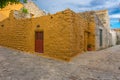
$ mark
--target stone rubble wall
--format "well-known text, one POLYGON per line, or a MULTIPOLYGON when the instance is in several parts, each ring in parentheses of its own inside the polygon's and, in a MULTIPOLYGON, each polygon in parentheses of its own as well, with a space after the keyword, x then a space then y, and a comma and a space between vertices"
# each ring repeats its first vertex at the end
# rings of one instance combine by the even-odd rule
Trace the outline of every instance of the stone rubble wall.
POLYGON ((42 10, 39 8, 38 7, 34 2, 28 2, 22 5, 24 5, 24 9, 25 7, 31 15, 32 13, 34 18, 37 17, 43 16, 47 14, 42 10))
POLYGON ((88 47, 88 45, 91 45, 91 49, 94 50, 96 50, 96 46, 95 35, 96 29, 96 25, 93 14, 95 13, 93 12, 82 12, 84 13, 79 13, 79 15, 81 15, 84 19, 86 21, 82 22, 85 23, 84 32, 84 51, 87 51, 88 47))

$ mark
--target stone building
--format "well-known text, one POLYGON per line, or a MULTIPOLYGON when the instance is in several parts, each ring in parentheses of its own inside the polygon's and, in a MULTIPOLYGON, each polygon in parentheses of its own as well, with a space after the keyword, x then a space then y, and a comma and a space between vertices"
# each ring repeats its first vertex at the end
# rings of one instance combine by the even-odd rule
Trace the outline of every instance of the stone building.
POLYGON ((117 35, 116 31, 112 30, 110 32, 112 36, 112 44, 113 46, 117 44, 117 35))
POLYGON ((110 24, 110 20, 108 12, 108 10, 98 10, 100 11, 95 11, 95 14, 99 16, 98 17, 103 25, 107 31, 106 36, 106 47, 108 47, 112 45, 112 34, 110 33, 111 31, 110 24))
POLYGON ((80 53, 84 50, 84 29, 86 26, 85 20, 79 15, 75 13, 69 9, 62 11, 52 15, 48 15, 36 18, 32 18, 16 19, 13 15, 14 12, 12 11, 9 18, 6 19, 0 22, 0 45, 1 45, 13 48, 24 51, 30 52, 32 53, 37 52, 39 52, 35 54, 39 54, 52 57, 60 58, 68 60, 72 57, 80 53))
POLYGON ((85 52, 87 49, 89 44, 90 46, 91 44, 92 50, 98 50, 102 49, 107 48, 113 44, 111 44, 112 40, 111 41, 112 37, 112 36, 110 32, 109 19, 107 12, 107 10, 102 10, 100 11, 89 11, 81 13, 78 13, 86 20, 87 24, 86 22, 87 26, 86 25, 84 33, 85 39, 84 38, 85 42, 84 40, 85 48, 85 52), (103 15, 105 16, 107 17, 103 17, 103 15))
POLYGON ((96 46, 96 50, 98 50, 110 47, 110 45, 113 45, 111 44, 112 34, 111 36, 110 32, 107 32, 109 31, 105 28, 107 27, 104 27, 104 26, 98 16, 99 15, 95 15, 96 29, 95 28, 96 36, 95 34, 96 46), (108 42, 109 40, 110 42, 108 42))
MULTIPOLYGON (((57 14, 47 15, 43 12, 45 11, 40 10, 33 2, 28 2, 30 3, 24 4, 24 8, 28 10, 29 13, 28 14, 23 16, 20 9, 13 11, 12 10, 10 14, 7 18, 0 22, 0 45, 6 46, 9 47, 28 52, 46 56, 69 60, 74 56, 84 51, 87 51, 89 46, 91 49, 92 50, 98 50, 109 47, 111 42, 110 40, 112 36, 109 31, 109 27, 106 25, 109 25, 108 17, 107 17, 103 20, 106 21, 107 24, 104 23, 101 17, 101 11, 97 12, 96 14, 96 11, 92 11, 80 13, 79 14, 74 12, 69 9, 56 13, 57 14)), ((2 13, 0 16, 3 16, 2 13)), ((106 16, 106 11, 105 14, 106 16)))
POLYGON ((116 44, 119 45, 120 43, 120 29, 113 29, 116 33, 117 40, 116 44))

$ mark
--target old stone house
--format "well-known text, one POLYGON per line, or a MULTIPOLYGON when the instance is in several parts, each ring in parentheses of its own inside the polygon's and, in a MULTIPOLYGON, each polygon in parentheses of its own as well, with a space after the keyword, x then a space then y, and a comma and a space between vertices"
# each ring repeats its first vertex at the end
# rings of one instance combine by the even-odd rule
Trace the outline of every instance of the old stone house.
MULTIPOLYGON (((98 50, 109 47, 110 43, 111 35, 109 32, 109 27, 104 25, 99 16, 98 12, 92 11, 80 13, 79 14, 74 12, 69 9, 51 15, 47 15, 36 6, 33 2, 28 2, 30 3, 24 4, 24 6, 27 10, 28 8, 29 14, 26 15, 28 16, 21 16, 21 13, 19 13, 20 10, 11 11, 9 17, 0 22, 0 45, 1 45, 13 48, 24 51, 41 55, 45 55, 46 56, 59 58, 68 60, 79 53, 83 52, 88 50, 88 46, 90 46, 92 50, 98 50), (37 10, 37 12, 31 11, 35 9, 37 10), (33 16, 30 15, 33 14, 33 16)), ((109 20, 107 19, 106 19, 104 20, 109 20)), ((109 24, 108 22, 107 25, 109 24)))
POLYGON ((110 47, 112 45, 112 41, 111 38, 112 40, 112 35, 111 34, 102 23, 98 16, 99 15, 95 15, 96 26, 95 30, 96 34, 95 36, 96 42, 96 50, 98 50, 110 47), (109 42, 108 43, 108 41, 109 41, 109 42))
POLYGON ((110 20, 108 12, 108 10, 98 10, 100 11, 95 11, 96 15, 98 15, 98 19, 99 18, 101 22, 104 26, 107 31, 106 36, 106 47, 113 45, 112 44, 112 37, 110 25, 110 20))
POLYGON ((107 48, 113 44, 111 44, 112 40, 111 41, 112 37, 112 34, 111 36, 110 29, 108 15, 105 9, 105 13, 102 9, 102 11, 89 11, 81 13, 78 14, 83 16, 82 17, 86 20, 87 24, 86 22, 87 26, 85 28, 84 32, 85 40, 84 42, 85 48, 84 48, 86 52, 87 49, 89 44, 91 46, 92 50, 98 50, 102 49, 107 48), (104 24, 103 21, 103 17, 101 17, 101 13, 103 16, 103 14, 107 17, 104 17, 104 24), (106 24, 105 22, 106 20, 106 24))
POLYGON ((84 29, 86 26, 85 20, 79 15, 75 13, 69 9, 62 11, 52 15, 48 15, 36 18, 32 18, 16 19, 14 15, 13 17, 14 12, 12 11, 9 17, 9 18, 6 19, 0 22, 0 45, 1 45, 13 48, 24 51, 30 52, 32 53, 37 52, 39 52, 35 54, 40 54, 52 57, 60 58, 69 60, 72 57, 80 53, 84 50, 84 29))

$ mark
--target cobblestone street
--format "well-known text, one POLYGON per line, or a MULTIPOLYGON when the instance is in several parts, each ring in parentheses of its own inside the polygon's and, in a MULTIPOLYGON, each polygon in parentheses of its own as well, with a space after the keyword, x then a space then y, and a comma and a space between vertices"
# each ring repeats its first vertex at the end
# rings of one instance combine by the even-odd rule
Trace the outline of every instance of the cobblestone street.
POLYGON ((120 46, 115 46, 104 50, 92 52, 87 52, 76 57, 70 62, 59 61, 50 59, 48 59, 38 56, 30 54, 26 54, 26 53, 2 47, 0 47, 0 80, 120 80, 120 46))

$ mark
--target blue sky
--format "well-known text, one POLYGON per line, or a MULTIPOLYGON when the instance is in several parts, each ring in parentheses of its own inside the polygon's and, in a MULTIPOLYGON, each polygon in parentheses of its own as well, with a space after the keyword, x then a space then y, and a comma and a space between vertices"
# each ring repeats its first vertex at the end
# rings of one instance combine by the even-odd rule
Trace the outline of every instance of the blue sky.
POLYGON ((54 13, 58 12, 59 11, 66 10, 64 9, 69 8, 76 12, 80 12, 94 10, 108 9, 109 10, 109 14, 111 21, 110 20, 111 24, 111 27, 114 28, 120 28, 120 23, 118 18, 120 18, 120 0, 35 0, 35 2, 39 7, 40 8, 45 11, 53 14, 54 13))

